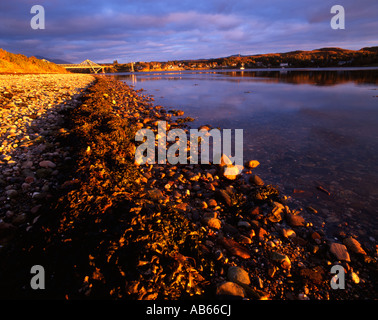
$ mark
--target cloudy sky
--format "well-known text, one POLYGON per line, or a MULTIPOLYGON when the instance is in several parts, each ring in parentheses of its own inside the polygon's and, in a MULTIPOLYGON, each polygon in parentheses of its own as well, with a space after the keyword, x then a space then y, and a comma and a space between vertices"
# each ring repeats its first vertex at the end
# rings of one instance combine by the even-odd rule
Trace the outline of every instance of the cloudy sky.
POLYGON ((323 47, 335 46, 350 49, 359 49, 363 47, 378 45, 378 0, 258 0, 79 0, 2 0, 0 12, 0 47, 10 52, 64 59, 73 62, 80 62, 88 58, 97 62, 111 62, 116 59, 120 62, 141 61, 164 61, 178 59, 192 59, 228 56, 234 54, 252 54, 301 50, 310 50, 323 47), (331 15, 330 10, 335 3, 345 7, 345 30, 333 30, 330 26, 331 15), (30 23, 33 16, 30 12, 32 6, 38 4, 45 8, 45 30, 32 30, 30 23))

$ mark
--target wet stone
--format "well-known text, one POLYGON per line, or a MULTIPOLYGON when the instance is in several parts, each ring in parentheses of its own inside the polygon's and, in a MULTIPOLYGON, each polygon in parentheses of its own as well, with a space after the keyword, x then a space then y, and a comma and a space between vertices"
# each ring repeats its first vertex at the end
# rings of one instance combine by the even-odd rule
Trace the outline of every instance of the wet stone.
POLYGON ((289 225, 293 227, 300 227, 305 225, 305 220, 302 216, 290 214, 287 214, 286 217, 286 219, 289 225))
POLYGON ((240 299, 245 297, 245 293, 244 288, 239 285, 233 282, 226 282, 219 285, 218 286, 216 290, 216 295, 221 298, 229 299, 236 298, 240 298, 240 299))
POLYGON ((238 284, 240 284, 249 285, 251 281, 250 280, 248 273, 243 269, 239 267, 235 266, 231 266, 228 270, 227 275, 228 280, 229 280, 238 284))
POLYGON ((332 243, 330 246, 330 251, 338 260, 350 262, 350 258, 349 254, 345 245, 337 243, 332 243))

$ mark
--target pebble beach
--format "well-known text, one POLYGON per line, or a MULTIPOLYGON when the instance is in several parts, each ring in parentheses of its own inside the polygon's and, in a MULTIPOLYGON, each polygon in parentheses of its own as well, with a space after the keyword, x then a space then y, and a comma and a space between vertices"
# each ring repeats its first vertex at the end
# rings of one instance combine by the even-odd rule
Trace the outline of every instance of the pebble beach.
POLYGON ((55 135, 62 133, 62 118, 59 112, 67 108, 74 107, 81 92, 95 80, 91 75, 0 75, 0 135, 1 139, 0 154, 0 184, 1 188, 0 197, 1 204, 0 219, 2 219, 0 230, 12 229, 27 220, 28 213, 38 211, 38 204, 36 200, 49 197, 49 191, 55 188, 53 178, 59 174, 59 162, 70 156, 56 145, 54 139, 55 135))
POLYGON ((211 299, 232 298, 252 300, 261 299, 289 300, 376 299, 377 263, 377 248, 364 248, 353 235, 345 233, 337 239, 330 237, 302 216, 300 211, 291 208, 286 196, 274 187, 264 183, 264 177, 258 176, 258 159, 247 159, 243 171, 235 176, 225 176, 226 161, 218 165, 139 165, 134 163, 135 132, 144 127, 157 132, 157 121, 166 121, 170 128, 189 128, 188 118, 181 117, 183 112, 153 105, 153 99, 110 77, 75 74, 61 75, 0 75, 0 134, 2 142, 0 152, 0 278, 3 284, 0 296, 33 297, 34 292, 27 288, 28 278, 24 275, 31 264, 37 262, 50 271, 46 281, 50 289, 40 293, 42 298, 52 297, 62 299, 100 298, 149 300, 162 299, 184 299, 190 297, 211 299), (345 289, 334 290, 331 286, 333 265, 343 266, 346 282, 345 289))

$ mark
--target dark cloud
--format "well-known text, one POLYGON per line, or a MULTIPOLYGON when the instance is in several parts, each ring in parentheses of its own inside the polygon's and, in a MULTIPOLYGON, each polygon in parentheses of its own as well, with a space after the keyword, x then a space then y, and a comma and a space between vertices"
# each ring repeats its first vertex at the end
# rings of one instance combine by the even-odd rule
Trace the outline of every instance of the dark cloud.
POLYGON ((330 25, 331 14, 330 9, 336 2, 332 0, 314 1, 310 0, 262 1, 241 0, 237 1, 215 0, 200 1, 154 0, 133 1, 117 0, 102 1, 96 0, 52 0, 38 1, 44 6, 46 15, 46 30, 32 30, 30 26, 30 9, 35 4, 35 0, 18 0, 4 2, 0 14, 0 46, 9 51, 29 55, 39 55, 79 62, 87 58, 101 62, 117 60, 123 62, 145 60, 164 60, 226 56, 237 53, 248 54, 271 52, 281 52, 299 49, 305 50, 328 46, 338 46, 353 49, 358 49, 365 46, 377 45, 378 15, 378 2, 374 0, 356 1, 352 0, 336 1, 346 10, 346 30, 331 30, 330 25))

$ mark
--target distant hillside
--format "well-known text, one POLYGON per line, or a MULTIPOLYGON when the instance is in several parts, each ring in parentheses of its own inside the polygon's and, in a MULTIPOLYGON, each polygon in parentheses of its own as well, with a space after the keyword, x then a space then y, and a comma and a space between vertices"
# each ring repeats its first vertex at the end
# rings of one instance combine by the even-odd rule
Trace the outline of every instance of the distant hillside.
POLYGON ((52 62, 56 64, 72 64, 72 62, 69 62, 65 60, 59 59, 55 59, 42 56, 36 55, 35 57, 41 60, 46 60, 50 62, 52 62))
POLYGON ((223 68, 239 68, 243 66, 246 68, 268 68, 291 67, 295 68, 308 67, 349 67, 372 66, 378 66, 378 47, 368 47, 357 50, 351 50, 333 47, 323 48, 307 51, 298 50, 284 53, 275 53, 248 55, 240 55, 238 54, 226 57, 207 59, 185 60, 177 60, 165 62, 139 62, 135 64, 135 69, 139 71, 172 70, 223 68))
POLYGON ((276 53, 249 55, 234 55, 229 57, 217 59, 209 59, 208 61, 217 63, 217 65, 238 66, 242 63, 247 67, 278 67, 282 64, 293 67, 326 67, 349 66, 362 66, 377 65, 378 61, 378 47, 373 47, 363 48, 359 50, 351 50, 332 47, 327 48, 322 48, 309 51, 304 51, 300 50, 283 53, 276 53))
POLYGON ((19 54, 14 54, 6 51, 0 48, 0 73, 68 73, 64 68, 60 67, 55 64, 51 62, 40 60, 34 57, 29 58, 23 55, 19 54))

